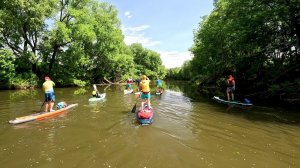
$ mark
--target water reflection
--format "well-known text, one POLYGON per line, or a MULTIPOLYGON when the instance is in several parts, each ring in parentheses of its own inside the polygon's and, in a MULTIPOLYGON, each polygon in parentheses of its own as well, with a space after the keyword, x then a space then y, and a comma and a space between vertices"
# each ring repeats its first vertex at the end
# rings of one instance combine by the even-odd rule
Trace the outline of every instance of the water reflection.
POLYGON ((74 91, 75 96, 76 95, 82 95, 86 93, 87 91, 87 89, 85 88, 80 88, 74 91))
POLYGON ((28 90, 18 90, 8 91, 12 93, 9 95, 9 99, 13 101, 20 100, 29 99, 33 98, 37 96, 38 92, 37 90, 30 89, 28 90))
POLYGON ((288 111, 284 109, 272 107, 266 107, 258 105, 254 105, 253 107, 249 108, 242 108, 235 106, 228 105, 222 104, 217 103, 210 98, 205 95, 200 95, 196 92, 197 88, 195 88, 189 85, 185 82, 166 81, 168 89, 175 91, 180 92, 185 96, 190 98, 192 102, 201 102, 210 104, 221 109, 220 112, 245 118, 252 121, 275 122, 277 122, 287 124, 294 124, 299 125, 300 123, 300 118, 298 113, 293 111, 288 111))

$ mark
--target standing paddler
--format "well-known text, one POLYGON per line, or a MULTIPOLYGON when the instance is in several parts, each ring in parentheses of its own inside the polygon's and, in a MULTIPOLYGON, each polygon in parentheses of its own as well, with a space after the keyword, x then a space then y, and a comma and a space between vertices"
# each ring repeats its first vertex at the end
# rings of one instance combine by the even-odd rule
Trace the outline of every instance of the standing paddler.
POLYGON ((46 103, 45 108, 45 112, 49 112, 50 110, 50 112, 54 111, 53 109, 55 98, 53 86, 54 88, 55 84, 50 78, 51 77, 45 76, 45 82, 43 84, 43 89, 45 93, 45 99, 44 103, 46 103))

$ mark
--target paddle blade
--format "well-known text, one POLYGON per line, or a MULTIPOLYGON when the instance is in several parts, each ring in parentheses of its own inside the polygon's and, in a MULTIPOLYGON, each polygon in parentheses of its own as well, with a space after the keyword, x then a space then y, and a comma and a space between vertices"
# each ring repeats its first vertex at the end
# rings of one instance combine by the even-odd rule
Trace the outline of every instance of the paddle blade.
POLYGON ((136 111, 136 104, 135 104, 131 111, 133 113, 137 112, 136 111))
POLYGON ((244 99, 244 100, 246 104, 250 104, 251 102, 249 99, 245 98, 244 99))

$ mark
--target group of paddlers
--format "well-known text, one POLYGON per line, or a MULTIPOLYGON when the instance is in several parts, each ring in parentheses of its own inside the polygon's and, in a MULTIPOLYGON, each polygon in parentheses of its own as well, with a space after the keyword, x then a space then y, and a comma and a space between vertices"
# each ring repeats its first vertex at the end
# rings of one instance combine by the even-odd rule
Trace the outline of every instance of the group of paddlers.
MULTIPOLYGON (((151 108, 151 104, 150 100, 151 96, 150 91, 150 85, 149 87, 150 82, 149 78, 145 75, 142 75, 140 79, 138 79, 135 81, 137 85, 137 92, 141 92, 140 97, 142 99, 141 106, 143 110, 144 104, 145 103, 149 104, 148 105, 149 110, 151 108)), ((45 82, 43 84, 43 89, 45 92, 45 103, 46 103, 44 112, 53 111, 55 111, 53 109, 55 98, 53 86, 54 88, 55 84, 50 78, 50 77, 46 76, 45 78, 45 82)), ((235 82, 234 77, 230 74, 227 80, 227 89, 226 91, 228 100, 234 100, 235 82)), ((160 79, 156 79, 156 92, 162 92, 162 83, 160 79)), ((93 85, 94 89, 92 93, 93 97, 99 97, 100 95, 99 91, 97 90, 96 85, 93 85)), ((132 89, 130 84, 134 81, 132 79, 128 78, 126 82, 126 89, 132 89)), ((62 105, 66 107, 66 104, 62 105)))

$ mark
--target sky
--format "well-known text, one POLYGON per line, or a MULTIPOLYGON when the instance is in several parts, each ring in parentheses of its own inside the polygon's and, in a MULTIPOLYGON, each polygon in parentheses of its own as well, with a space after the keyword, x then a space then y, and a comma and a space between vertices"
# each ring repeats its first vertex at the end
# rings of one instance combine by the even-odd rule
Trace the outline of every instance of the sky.
POLYGON ((158 52, 161 56, 164 65, 168 68, 180 67, 186 60, 190 60, 192 56, 188 49, 193 46, 193 31, 197 29, 202 16, 209 15, 213 8, 213 0, 138 0, 103 0, 115 6, 118 11, 118 18, 120 19, 123 33, 125 37, 124 41, 128 45, 135 43, 141 43, 143 47, 158 52))

